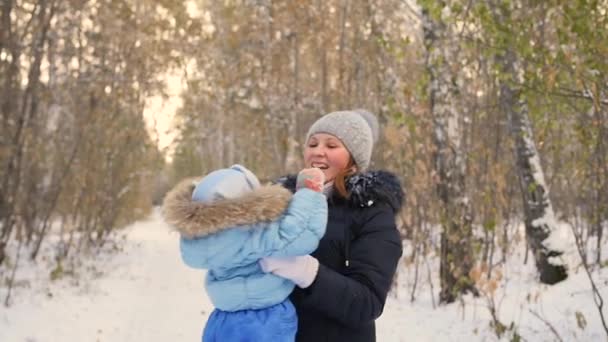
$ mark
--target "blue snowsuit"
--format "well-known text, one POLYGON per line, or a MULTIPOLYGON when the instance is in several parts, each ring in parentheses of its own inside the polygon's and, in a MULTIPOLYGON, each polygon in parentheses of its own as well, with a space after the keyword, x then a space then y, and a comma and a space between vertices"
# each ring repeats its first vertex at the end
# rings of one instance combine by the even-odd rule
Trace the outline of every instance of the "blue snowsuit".
POLYGON ((197 202, 196 191, 191 199, 193 185, 191 181, 179 185, 166 196, 164 207, 165 219, 181 233, 180 248, 183 261, 191 267, 208 270, 205 282, 206 291, 215 307, 206 324, 203 336, 204 342, 217 341, 294 341, 297 328, 297 318, 295 309, 288 298, 295 285, 292 281, 262 271, 258 263, 259 259, 268 256, 285 256, 306 255, 314 251, 325 232, 327 220, 327 202, 325 196, 308 189, 302 189, 293 194, 279 185, 261 187, 239 198, 218 200, 210 203, 197 202))

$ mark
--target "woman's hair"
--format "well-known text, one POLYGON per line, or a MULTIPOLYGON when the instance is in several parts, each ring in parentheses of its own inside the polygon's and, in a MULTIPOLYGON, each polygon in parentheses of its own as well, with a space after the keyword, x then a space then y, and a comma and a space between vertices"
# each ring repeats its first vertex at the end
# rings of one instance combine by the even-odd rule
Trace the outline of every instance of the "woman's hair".
POLYGON ((335 177, 334 182, 334 188, 342 198, 347 198, 351 195, 346 188, 346 180, 351 176, 356 173, 357 168, 353 158, 350 155, 349 161, 345 169, 338 172, 335 177))

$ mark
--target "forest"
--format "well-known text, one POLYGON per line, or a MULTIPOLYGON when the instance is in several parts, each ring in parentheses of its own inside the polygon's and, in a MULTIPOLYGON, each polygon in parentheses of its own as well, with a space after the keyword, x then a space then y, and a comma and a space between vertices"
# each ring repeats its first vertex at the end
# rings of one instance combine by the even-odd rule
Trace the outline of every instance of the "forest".
MULTIPOLYGON (((438 256, 439 282, 434 288, 440 303, 453 303, 464 294, 488 294, 487 281, 500 282, 499 269, 509 260, 513 246, 523 240, 526 246, 526 262, 534 264, 540 284, 559 284, 573 272, 564 261, 563 222, 574 236, 581 269, 589 273, 597 310, 607 335, 600 285, 595 283, 590 273, 608 266, 604 245, 608 226, 608 2, 604 0, 442 0, 295 0, 190 0, 2 0, 0 16, 0 286, 11 289, 19 265, 38 262, 40 250, 45 244, 55 251, 51 276, 60 277, 76 266, 81 257, 95 258, 95 251, 115 239, 115 233, 132 222, 146 217, 176 182, 237 163, 245 165, 267 182, 301 169, 303 141, 309 125, 326 112, 364 107, 378 116, 382 133, 374 152, 371 169, 386 169, 398 174, 407 197, 398 219, 402 239, 410 246, 403 266, 422 272, 430 255, 438 256), (176 135, 170 146, 162 149, 144 114, 151 97, 174 97, 165 79, 168 73, 179 74, 185 85, 179 94, 181 103, 169 128, 176 135), (519 221, 525 226, 523 233, 516 229, 519 221)), ((411 289, 412 300, 417 296, 415 284, 411 289)), ((11 291, 2 300, 8 306, 11 291)))

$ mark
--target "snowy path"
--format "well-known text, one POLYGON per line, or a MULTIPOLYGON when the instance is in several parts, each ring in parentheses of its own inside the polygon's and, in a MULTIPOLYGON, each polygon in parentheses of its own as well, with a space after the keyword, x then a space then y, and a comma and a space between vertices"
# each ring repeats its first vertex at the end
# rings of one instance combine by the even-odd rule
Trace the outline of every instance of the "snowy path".
MULTIPOLYGON (((0 342, 94 341, 105 342, 138 341, 200 341, 201 330, 208 315, 212 308, 204 292, 202 272, 188 268, 180 260, 177 234, 169 231, 156 210, 148 220, 139 222, 127 228, 123 252, 115 254, 102 253, 78 278, 66 277, 50 283, 48 262, 20 269, 21 278, 30 280, 31 285, 19 286, 15 292, 13 305, 9 308, 0 305, 0 342)), ((556 338, 543 323, 528 313, 531 309, 540 313, 556 326, 563 340, 588 341, 601 341, 605 339, 583 272, 573 275, 568 281, 551 288, 537 284, 531 275, 534 271, 514 263, 508 286, 502 289, 500 311, 501 319, 508 324, 513 320, 528 341, 552 341, 556 338), (576 312, 583 313, 588 327, 578 330, 576 321, 576 312), (537 297, 530 303, 530 294, 537 297)), ((408 288, 404 285, 399 291, 400 299, 390 296, 382 316, 377 322, 378 341, 493 341, 498 340, 489 327, 489 315, 483 299, 466 299, 464 303, 432 308, 429 286, 420 288, 416 302, 410 304, 408 288)), ((607 297, 608 277, 600 273, 602 292, 607 297)), ((406 284, 411 281, 407 268, 400 276, 406 284)), ((5 289, 0 287, 0 297, 4 299, 5 289)))
POLYGON ((102 262, 101 268, 106 272, 97 279, 87 281, 80 289, 69 286, 58 288, 52 285, 53 293, 51 298, 45 293, 35 293, 29 298, 17 298, 8 315, 5 307, 0 307, 0 342, 19 341, 35 342, 48 341, 198 341, 207 310, 202 311, 202 307, 210 307, 202 287, 203 274, 184 266, 179 257, 176 234, 170 232, 155 213, 148 221, 140 222, 131 227, 125 246, 125 253, 116 255, 102 262))
MULTIPOLYGON (((203 273, 186 267, 180 260, 177 234, 170 232, 156 211, 149 219, 129 226, 123 254, 104 255, 95 264, 103 273, 92 279, 81 279, 78 287, 66 280, 49 284, 48 277, 40 275, 36 278, 45 286, 29 289, 17 289, 14 303, 8 310, 0 305, 0 342, 90 341, 200 341, 201 330, 212 307, 203 290, 203 273)), ((388 308, 379 324, 379 341, 399 341, 399 330, 404 333, 408 330, 402 325, 393 324, 393 320, 410 314, 398 309, 398 302, 391 313, 388 308)), ((425 325, 419 325, 418 329, 425 329, 425 325)))

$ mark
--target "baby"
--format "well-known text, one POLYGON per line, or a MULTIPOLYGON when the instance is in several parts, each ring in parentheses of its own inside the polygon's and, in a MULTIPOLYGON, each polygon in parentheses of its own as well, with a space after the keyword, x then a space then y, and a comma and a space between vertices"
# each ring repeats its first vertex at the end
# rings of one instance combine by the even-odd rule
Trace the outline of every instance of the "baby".
POLYGON ((321 191, 324 181, 324 174, 318 169, 304 169, 299 173, 295 195, 280 185, 261 186, 256 176, 243 166, 235 165, 229 168, 217 170, 207 174, 196 186, 191 179, 181 183, 168 193, 163 206, 165 220, 181 233, 180 248, 183 261, 191 267, 208 270, 205 282, 205 288, 215 308, 205 325, 203 336, 204 342, 221 341, 294 341, 297 328, 297 319, 295 309, 288 297, 296 284, 306 288, 314 278, 314 265, 297 270, 295 280, 291 281, 263 271, 258 262, 263 257, 284 257, 310 254, 314 251, 325 232, 327 220, 327 202, 321 191))

